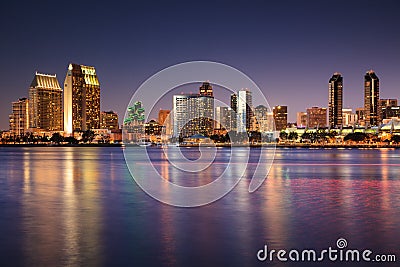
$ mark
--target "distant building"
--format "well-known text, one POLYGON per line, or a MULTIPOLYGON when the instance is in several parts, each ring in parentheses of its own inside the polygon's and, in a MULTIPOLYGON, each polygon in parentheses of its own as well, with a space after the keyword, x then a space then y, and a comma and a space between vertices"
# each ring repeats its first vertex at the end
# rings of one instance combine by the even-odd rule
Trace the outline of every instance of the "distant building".
POLYGON ((102 111, 100 115, 100 122, 101 129, 116 130, 120 129, 119 128, 118 118, 118 114, 112 111, 102 111))
POLYGON ((29 89, 29 123, 30 127, 36 130, 49 131, 63 131, 62 99, 62 90, 55 75, 41 74, 37 72, 36 73, 29 89))
POLYGON ((170 115, 171 110, 159 110, 158 117, 158 121, 161 126, 162 126, 163 130, 163 134, 170 135, 171 135, 172 131, 172 119, 170 115))
POLYGON ((301 128, 303 127, 307 127, 307 112, 297 112, 297 119, 296 121, 297 127, 301 128))
POLYGON ((145 133, 146 135, 155 136, 161 135, 162 131, 162 125, 160 125, 157 121, 153 120, 149 121, 150 122, 145 123, 145 133))
POLYGON ((237 132, 246 132, 250 130, 251 121, 252 115, 253 117, 252 106, 252 92, 247 89, 243 90, 238 91, 237 98, 237 128, 237 132))
POLYGON ((382 119, 389 119, 393 117, 399 117, 399 112, 400 106, 399 108, 397 99, 380 99, 380 105, 382 117, 382 119))
POLYGON ((200 88, 200 94, 191 94, 173 95, 173 135, 176 137, 189 137, 196 134, 200 134, 206 136, 212 135, 214 130, 214 98, 212 95, 212 87, 206 81, 200 88))
POLYGON ((94 67, 75 64, 69 64, 64 84, 64 132, 67 134, 71 134, 76 131, 85 131, 91 129, 100 129, 100 84, 94 67))
POLYGON ((233 93, 235 94, 231 94, 230 101, 231 102, 230 105, 232 111, 232 115, 231 130, 236 131, 237 131, 237 94, 233 93))
POLYGON ((362 106, 362 108, 356 108, 356 113, 358 120, 358 124, 364 126, 365 124, 365 110, 362 106))
POLYGON ((127 114, 124 120, 123 125, 124 129, 129 133, 139 134, 143 134, 144 132, 145 116, 145 110, 143 106, 141 101, 136 101, 133 105, 133 106, 128 107, 127 114))
POLYGON ((29 130, 29 100, 26 98, 21 98, 17 101, 12 103, 12 114, 10 114, 9 119, 9 128, 10 134, 14 135, 22 135, 29 130))
POLYGON ((286 129, 287 127, 287 114, 288 116, 287 106, 275 106, 273 109, 273 115, 275 123, 275 127, 276 131, 281 131, 286 129))
POLYGON ((307 109, 307 126, 310 128, 324 128, 326 127, 327 115, 327 109, 325 108, 316 107, 312 107, 307 109))
POLYGON ((365 122, 366 126, 378 126, 381 122, 381 113, 379 97, 379 79, 372 69, 365 74, 364 79, 364 102, 365 118, 365 122))
POLYGON ((258 105, 258 106, 254 108, 254 116, 256 119, 258 123, 259 131, 262 132, 273 132, 274 130, 274 125, 273 114, 268 108, 263 105, 258 105))
POLYGON ((354 126, 358 121, 358 117, 356 113, 355 112, 354 114, 352 109, 342 109, 343 119, 343 126, 354 126))
POLYGON ((329 126, 332 128, 338 128, 342 126, 342 121, 343 115, 342 117, 343 97, 343 79, 340 73, 336 72, 332 76, 329 81, 329 107, 328 105, 329 113, 329 126))

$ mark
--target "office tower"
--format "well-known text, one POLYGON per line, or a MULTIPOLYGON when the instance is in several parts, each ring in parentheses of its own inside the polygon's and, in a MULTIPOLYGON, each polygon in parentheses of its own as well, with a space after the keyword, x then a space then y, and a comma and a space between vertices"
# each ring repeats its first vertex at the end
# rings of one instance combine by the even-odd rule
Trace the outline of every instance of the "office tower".
POLYGON ((202 86, 198 89, 200 89, 200 95, 205 96, 213 97, 213 91, 212 87, 208 81, 207 82, 203 82, 202 86))
POLYGON ((342 121, 343 93, 343 79, 341 75, 342 74, 335 72, 329 81, 329 107, 328 105, 329 111, 329 126, 332 128, 338 128, 342 125, 342 121))
POLYGON ((231 94, 231 109, 236 112, 237 112, 237 94, 231 94))
POLYGON ((286 129, 287 127, 287 106, 275 106, 273 109, 273 115, 275 123, 275 130, 277 131, 281 131, 286 129))
POLYGON ((302 127, 306 127, 307 125, 307 112, 297 112, 297 117, 296 124, 297 122, 297 127, 301 128, 302 127))
POLYGON ((393 117, 398 117, 398 112, 399 108, 397 99, 380 99, 380 105, 381 109, 382 119, 389 119, 393 117))
POLYGON ((237 131, 240 132, 246 132, 250 130, 250 125, 251 119, 253 115, 252 108, 252 96, 251 92, 247 89, 243 90, 238 91, 237 98, 237 126, 237 131))
POLYGON ((343 126, 352 126, 356 124, 358 120, 358 117, 356 113, 353 113, 352 109, 342 109, 343 119, 343 126))
POLYGON ((100 129, 100 84, 94 67, 75 64, 69 64, 64 84, 64 132, 67 134, 71 134, 76 131, 84 131, 92 129, 100 129))
POLYGON ((364 79, 364 98, 365 120, 365 126, 378 126, 381 122, 381 114, 379 96, 379 79, 372 69, 365 74, 364 79))
POLYGON ((100 128, 103 129, 113 130, 117 130, 119 129, 118 118, 118 114, 112 111, 102 111, 100 115, 100 128))
POLYGON ((254 108, 254 117, 258 123, 258 127, 260 132, 269 132, 273 131, 271 125, 271 119, 269 115, 270 113, 268 108, 263 105, 258 105, 258 106, 254 108))
POLYGON ((29 122, 30 128, 46 131, 63 131, 62 101, 62 90, 55 75, 41 74, 37 71, 29 89, 29 122))
POLYGON ((9 115, 9 126, 10 134, 21 135, 25 134, 27 131, 29 127, 29 100, 26 98, 21 98, 17 101, 12 103, 12 114, 9 115))
POLYGON ((235 115, 230 107, 216 107, 215 110, 215 129, 218 130, 225 130, 228 132, 232 130, 232 115, 235 115))
POLYGON ((201 134, 205 136, 210 136, 213 132, 214 120, 213 122, 214 114, 214 98, 209 96, 204 96, 197 94, 188 94, 184 95, 173 95, 173 135, 176 137, 189 137, 195 134, 201 134))
POLYGON ((307 127, 312 128, 325 128, 326 126, 327 114, 327 110, 326 108, 314 107, 310 107, 312 108, 307 108, 307 127))

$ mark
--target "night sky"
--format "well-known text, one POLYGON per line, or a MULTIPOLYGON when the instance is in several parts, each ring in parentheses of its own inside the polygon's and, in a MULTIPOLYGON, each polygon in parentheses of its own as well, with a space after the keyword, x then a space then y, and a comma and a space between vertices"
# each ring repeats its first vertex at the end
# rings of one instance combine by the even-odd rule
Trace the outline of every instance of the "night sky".
POLYGON ((143 3, 109 1, 102 3, 98 1, 8 1, 0 7, 0 75, 0 129, 8 129, 8 116, 11 111, 11 102, 28 95, 28 88, 36 71, 52 74, 56 73, 62 87, 69 62, 95 66, 101 85, 101 110, 114 110, 122 117, 132 94, 147 78, 166 67, 182 62, 196 60, 209 60, 228 64, 242 71, 252 78, 264 92, 271 106, 278 105, 289 105, 289 121, 295 121, 296 113, 312 106, 328 106, 328 80, 335 71, 341 72, 344 78, 344 106, 354 108, 363 106, 363 76, 367 70, 374 69, 381 81, 381 98, 400 98, 400 28, 399 3, 395 1, 264 1, 233 3, 226 1, 209 2, 139 1, 143 3))

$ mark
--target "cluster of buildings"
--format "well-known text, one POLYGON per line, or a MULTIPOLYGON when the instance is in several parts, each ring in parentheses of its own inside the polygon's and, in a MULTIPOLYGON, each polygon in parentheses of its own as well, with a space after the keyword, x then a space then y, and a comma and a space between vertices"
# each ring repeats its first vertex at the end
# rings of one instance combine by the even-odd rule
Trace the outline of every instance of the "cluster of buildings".
POLYGON ((121 130, 118 123, 118 115, 112 111, 100 111, 100 84, 94 67, 69 63, 62 89, 56 76, 36 72, 28 91, 28 98, 21 98, 12 103, 12 112, 9 117, 10 129, 2 135, 19 136, 29 133, 41 136, 50 136, 54 133, 59 133, 66 138, 72 136, 79 140, 84 132, 90 130, 94 132, 97 140, 120 141, 124 130, 125 142, 175 142, 186 138, 220 136, 233 132, 237 134, 248 134, 256 132, 275 139, 281 131, 289 132, 294 130, 300 133, 311 130, 328 129, 358 129, 391 130, 391 132, 400 130, 400 109, 397 99, 380 99, 379 79, 374 71, 370 70, 364 75, 364 106, 354 111, 343 107, 343 76, 339 73, 334 73, 328 83, 328 107, 310 107, 304 112, 297 112, 297 123, 288 123, 288 107, 283 105, 274 106, 271 110, 263 105, 253 106, 252 92, 248 89, 243 89, 230 95, 230 105, 215 106, 213 87, 208 81, 202 83, 197 93, 174 95, 172 100, 173 110, 161 109, 157 119, 146 121, 145 109, 139 100, 128 108, 121 130))
POLYGON ((296 123, 288 123, 288 107, 283 105, 274 106, 271 110, 263 105, 253 106, 252 92, 248 89, 243 89, 231 95, 230 106, 222 106, 214 107, 214 97, 212 85, 208 82, 202 83, 197 94, 182 94, 173 96, 173 110, 160 110, 158 120, 154 119, 146 123, 144 119, 144 109, 141 102, 136 102, 134 106, 129 108, 129 115, 124 124, 128 139, 136 141, 143 138, 153 142, 181 138, 185 139, 200 135, 207 137, 214 135, 222 135, 232 131, 239 133, 245 133, 258 132, 276 138, 281 131, 296 131, 301 134, 307 131, 316 131, 320 129, 335 130, 340 133, 349 133, 355 129, 379 132, 381 130, 400 131, 400 108, 396 99, 380 99, 379 79, 374 70, 369 70, 364 76, 364 106, 354 110, 343 107, 343 76, 339 73, 334 73, 328 83, 328 107, 308 107, 305 112, 298 112, 296 123))
POLYGON ((18 136, 22 136, 28 133, 40 136, 46 136, 51 137, 53 133, 58 133, 65 137, 69 137, 73 136, 79 140, 83 132, 90 130, 94 132, 97 139, 106 139, 109 141, 117 141, 122 139, 122 135, 118 121, 118 115, 112 111, 101 111, 100 106, 100 84, 94 67, 75 64, 69 64, 62 89, 56 75, 44 74, 36 72, 28 90, 28 98, 21 98, 12 103, 12 112, 9 116, 9 131, 3 133, 3 137, 18 136))

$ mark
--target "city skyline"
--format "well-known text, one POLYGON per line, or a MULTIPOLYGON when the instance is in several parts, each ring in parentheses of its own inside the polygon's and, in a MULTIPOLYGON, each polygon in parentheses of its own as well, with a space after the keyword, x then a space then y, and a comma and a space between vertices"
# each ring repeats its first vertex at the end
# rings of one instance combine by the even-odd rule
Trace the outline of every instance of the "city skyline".
POLYGON ((311 106, 326 107, 328 102, 326 98, 326 81, 328 76, 337 71, 341 72, 346 80, 343 107, 363 107, 363 100, 359 97, 364 92, 362 75, 369 69, 374 69, 381 80, 381 98, 399 98, 397 77, 400 54, 397 49, 400 45, 400 37, 397 33, 400 23, 396 12, 398 4, 392 0, 379 3, 360 1, 343 1, 335 2, 342 7, 339 21, 336 13, 327 12, 327 4, 316 1, 308 1, 299 5, 288 2, 280 3, 215 3, 203 2, 190 5, 176 2, 160 3, 157 9, 146 3, 125 4, 109 6, 97 2, 88 22, 90 30, 82 25, 89 15, 83 10, 92 10, 93 5, 89 2, 81 3, 81 9, 76 9, 73 5, 54 11, 52 6, 45 3, 24 3, 23 10, 18 3, 5 3, 2 24, 11 26, 2 28, 3 35, 8 37, 0 44, 2 56, 0 89, 3 95, 0 106, 0 129, 7 129, 11 103, 21 97, 28 97, 26 90, 30 84, 31 72, 56 73, 60 78, 64 76, 69 61, 96 66, 103 92, 101 106, 103 110, 113 110, 122 116, 135 89, 150 76, 164 68, 182 62, 197 60, 210 60, 224 63, 239 69, 251 77, 264 92, 271 106, 286 104, 289 108, 289 121, 296 121, 296 112, 311 106), (195 19, 198 10, 209 10, 215 19, 207 20, 195 19), (364 15, 372 5, 374 9, 374 19, 364 15), (331 39, 331 31, 340 31, 340 38, 331 39), (65 38, 73 27, 75 33, 69 38, 65 38), (46 42, 51 31, 54 42, 46 42), (244 14, 248 14, 248 20, 238 20, 244 14), (310 95, 315 96, 311 102, 306 101, 310 95), (205 36, 210 42, 200 42, 205 36), (76 47, 76 40, 83 44, 76 47), (374 36, 374 42, 370 42, 370 36, 374 36), (69 22, 66 28, 65 20, 69 22))

